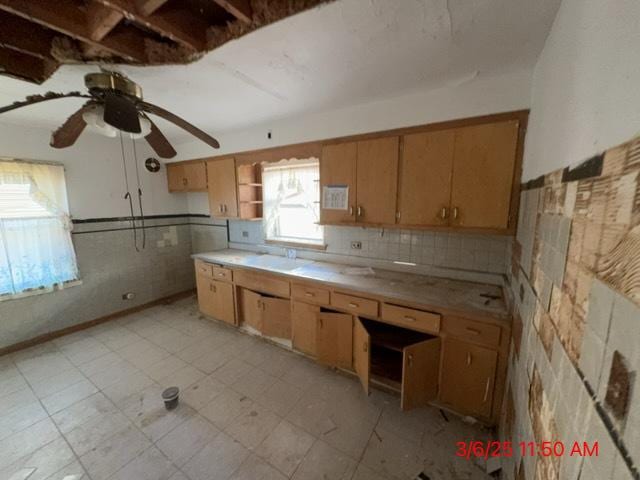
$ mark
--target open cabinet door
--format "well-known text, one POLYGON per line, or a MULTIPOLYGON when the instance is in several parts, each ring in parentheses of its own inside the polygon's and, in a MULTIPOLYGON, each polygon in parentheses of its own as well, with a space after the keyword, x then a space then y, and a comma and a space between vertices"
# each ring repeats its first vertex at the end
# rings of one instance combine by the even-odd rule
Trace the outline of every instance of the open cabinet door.
POLYGON ((317 358, 318 362, 326 365, 350 369, 352 368, 352 343, 353 321, 351 314, 327 312, 321 312, 317 316, 316 334, 317 358))
POLYGON ((417 407, 424 406, 437 397, 439 372, 441 342, 439 338, 434 338, 405 347, 403 351, 403 361, 401 403, 402 410, 408 410, 417 407))
POLYGON ((369 394, 370 363, 371 353, 371 343, 370 336, 362 322, 357 317, 354 318, 353 335, 353 363, 354 369, 358 376, 367 395, 369 394))
POLYGON ((241 301, 242 323, 255 329, 261 332, 262 330, 262 299, 261 295, 246 289, 241 289, 241 301))
POLYGON ((284 339, 291 339, 291 321, 290 300, 284 299, 262 296, 263 309, 262 334, 266 336, 284 339))

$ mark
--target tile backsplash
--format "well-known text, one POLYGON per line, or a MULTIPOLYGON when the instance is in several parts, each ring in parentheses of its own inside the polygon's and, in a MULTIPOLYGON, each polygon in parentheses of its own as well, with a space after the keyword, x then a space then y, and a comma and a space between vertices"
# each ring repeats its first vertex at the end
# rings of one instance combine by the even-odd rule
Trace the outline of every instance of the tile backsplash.
MULTIPOLYGON (((507 236, 468 234, 412 230, 402 230, 358 227, 326 226, 325 231, 326 254, 365 258, 395 262, 408 262, 422 265, 500 274, 505 274, 512 237, 507 236), (352 242, 360 242, 361 249, 351 248, 352 242)), ((232 244, 264 245, 264 234, 262 222, 238 221, 229 221, 229 239, 232 244)))

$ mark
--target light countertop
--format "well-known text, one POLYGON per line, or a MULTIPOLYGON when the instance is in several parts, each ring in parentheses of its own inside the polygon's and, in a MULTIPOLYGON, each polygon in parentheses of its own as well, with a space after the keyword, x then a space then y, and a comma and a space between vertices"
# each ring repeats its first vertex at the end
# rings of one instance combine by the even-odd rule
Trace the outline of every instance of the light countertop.
POLYGON ((500 286, 373 268, 365 268, 341 264, 302 259, 295 259, 240 250, 228 249, 206 253, 195 254, 191 257, 207 262, 233 267, 253 269, 283 275, 295 279, 323 282, 334 288, 342 288, 346 290, 367 293, 382 297, 451 311, 492 317, 498 320, 508 320, 509 316, 500 286))

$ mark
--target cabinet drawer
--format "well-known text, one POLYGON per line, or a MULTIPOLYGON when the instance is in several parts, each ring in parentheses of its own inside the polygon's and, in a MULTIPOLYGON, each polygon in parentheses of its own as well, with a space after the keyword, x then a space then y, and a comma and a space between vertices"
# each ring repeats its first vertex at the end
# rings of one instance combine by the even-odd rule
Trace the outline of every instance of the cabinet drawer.
POLYGON ((199 275, 210 277, 212 276, 213 269, 213 265, 207 263, 200 260, 196 260, 195 265, 196 273, 199 275))
POLYGON ((466 319, 461 317, 447 316, 443 322, 443 330, 450 335, 460 339, 466 340, 475 343, 499 347, 501 330, 499 326, 488 324, 466 319))
POLYGON ((381 317, 384 321, 404 327, 429 333, 438 333, 440 329, 441 314, 417 310, 383 303, 381 306, 381 317))
POLYGON ((260 292, 268 293, 276 296, 285 297, 290 297, 290 286, 289 282, 284 280, 261 273, 257 273, 245 270, 236 270, 234 273, 235 283, 240 286, 243 287, 260 292))
POLYGON ((331 305, 358 314, 377 317, 378 313, 378 302, 374 300, 362 298, 345 294, 332 292, 331 295, 331 305))
POLYGON ((329 305, 329 291, 321 288, 297 284, 291 284, 291 294, 293 298, 305 301, 304 302, 321 305, 329 305))
POLYGON ((216 266, 212 266, 212 274, 215 279, 221 281, 232 282, 233 278, 233 273, 230 269, 222 267, 216 266))

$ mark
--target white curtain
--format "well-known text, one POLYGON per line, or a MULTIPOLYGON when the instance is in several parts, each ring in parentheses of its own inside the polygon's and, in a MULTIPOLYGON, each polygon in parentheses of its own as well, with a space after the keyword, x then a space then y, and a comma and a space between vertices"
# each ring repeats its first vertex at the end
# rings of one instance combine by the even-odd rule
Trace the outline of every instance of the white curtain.
POLYGON ((76 279, 78 275, 76 260, 70 233, 72 224, 69 215, 63 166, 13 161, 0 161, 0 295, 15 294, 28 290, 49 287, 76 279))
POLYGON ((323 241, 323 232, 322 227, 318 225, 319 219, 319 162, 317 158, 285 160, 265 166, 263 170, 263 194, 266 237, 271 240, 296 241, 319 243, 323 241))

